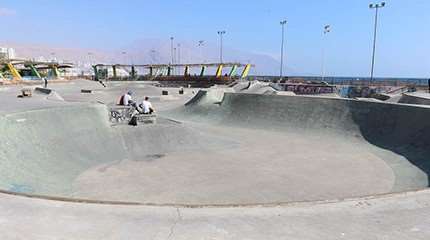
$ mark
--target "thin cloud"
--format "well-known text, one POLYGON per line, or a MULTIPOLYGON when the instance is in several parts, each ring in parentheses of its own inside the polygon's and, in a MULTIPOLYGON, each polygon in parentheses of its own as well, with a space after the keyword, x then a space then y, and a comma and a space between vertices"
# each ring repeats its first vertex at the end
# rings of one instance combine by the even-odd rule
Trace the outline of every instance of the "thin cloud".
POLYGON ((0 16, 12 16, 16 14, 16 11, 12 9, 4 8, 0 8, 0 16))

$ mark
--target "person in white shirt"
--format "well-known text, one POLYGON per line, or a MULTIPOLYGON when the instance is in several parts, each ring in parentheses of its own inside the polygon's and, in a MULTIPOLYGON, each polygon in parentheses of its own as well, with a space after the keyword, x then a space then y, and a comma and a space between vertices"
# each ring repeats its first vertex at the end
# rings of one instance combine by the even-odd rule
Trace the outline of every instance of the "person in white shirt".
POLYGON ((121 97, 119 103, 119 105, 128 106, 132 106, 134 102, 132 99, 132 93, 133 95, 132 91, 128 91, 127 93, 122 96, 121 97))
POLYGON ((143 114, 151 114, 155 111, 154 110, 152 106, 151 102, 149 102, 149 97, 145 97, 145 99, 140 106, 142 109, 143 114))

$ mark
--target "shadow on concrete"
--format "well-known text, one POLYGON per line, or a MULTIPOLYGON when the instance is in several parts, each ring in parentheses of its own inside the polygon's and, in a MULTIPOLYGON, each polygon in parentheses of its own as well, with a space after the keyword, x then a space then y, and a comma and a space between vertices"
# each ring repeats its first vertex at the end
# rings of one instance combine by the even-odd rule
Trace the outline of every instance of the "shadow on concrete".
POLYGON ((424 172, 427 176, 427 186, 429 186, 430 176, 430 109, 421 107, 394 104, 374 103, 367 103, 355 101, 351 101, 347 103, 350 109, 353 120, 359 127, 362 135, 368 142, 378 147, 388 150, 405 157, 409 161, 424 172))

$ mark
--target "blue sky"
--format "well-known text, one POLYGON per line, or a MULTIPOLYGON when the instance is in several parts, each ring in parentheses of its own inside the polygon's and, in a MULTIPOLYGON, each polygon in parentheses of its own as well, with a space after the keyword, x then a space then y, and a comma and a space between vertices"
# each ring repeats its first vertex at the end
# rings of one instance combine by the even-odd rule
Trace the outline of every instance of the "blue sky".
MULTIPOLYGON (((50 44, 60 46, 109 49, 123 47, 138 39, 147 38, 168 39, 172 34, 177 40, 190 41, 204 40, 217 44, 217 30, 226 29, 225 42, 226 46, 241 50, 267 54, 278 58, 280 45, 280 19, 287 19, 286 46, 287 66, 296 69, 302 69, 302 74, 318 74, 321 65, 322 29, 325 24, 332 25, 332 31, 326 40, 327 73, 331 75, 344 76, 365 76, 369 75, 372 40, 373 12, 368 9, 369 0, 309 0, 305 1, 277 0, 254 1, 232 0, 207 1, 129 0, 95 0, 91 1, 85 0, 64 1, 58 0, 1 0, 0 5, 0 17, 3 27, 1 41, 50 44)), ((376 71, 376 76, 417 77, 430 77, 430 0, 387 0, 387 7, 381 9, 376 71)))

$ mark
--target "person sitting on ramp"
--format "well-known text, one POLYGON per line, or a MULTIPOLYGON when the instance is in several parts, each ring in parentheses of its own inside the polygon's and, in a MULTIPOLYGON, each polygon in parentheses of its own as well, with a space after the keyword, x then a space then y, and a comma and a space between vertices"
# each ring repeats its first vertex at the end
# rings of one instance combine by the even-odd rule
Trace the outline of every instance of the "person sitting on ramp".
POLYGON ((128 91, 127 93, 121 96, 119 100, 118 105, 127 106, 131 106, 135 105, 135 103, 132 99, 133 92, 132 91, 128 91))
POLYGON ((145 97, 144 101, 140 104, 141 110, 142 108, 142 113, 145 114, 151 114, 155 111, 154 110, 150 101, 149 102, 149 97, 145 97))

